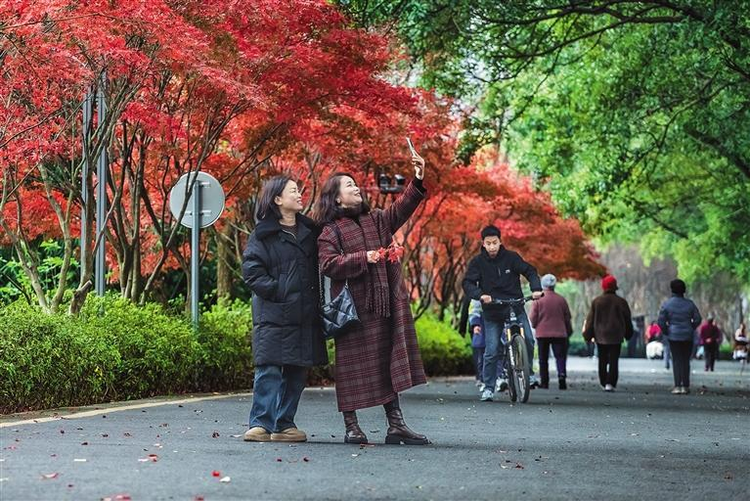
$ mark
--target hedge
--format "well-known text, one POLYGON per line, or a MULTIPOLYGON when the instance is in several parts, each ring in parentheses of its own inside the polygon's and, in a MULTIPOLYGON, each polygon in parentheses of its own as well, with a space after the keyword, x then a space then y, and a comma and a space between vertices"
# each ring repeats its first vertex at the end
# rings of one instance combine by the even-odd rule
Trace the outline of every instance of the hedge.
MULTIPOLYGON (((251 334, 252 309, 244 302, 221 303, 202 313, 200 327, 195 333, 188 320, 182 316, 171 314, 156 304, 138 305, 113 295, 104 298, 90 297, 77 318, 62 313, 49 315, 21 301, 0 309, 0 413, 6 413, 134 399, 167 394, 247 389, 252 386, 253 376, 251 334)), ((423 316, 416 324, 425 368, 429 375, 447 375, 471 372, 471 351, 468 342, 447 325, 430 316, 423 316)), ((332 366, 313 369, 310 373, 309 384, 331 382, 332 366)))

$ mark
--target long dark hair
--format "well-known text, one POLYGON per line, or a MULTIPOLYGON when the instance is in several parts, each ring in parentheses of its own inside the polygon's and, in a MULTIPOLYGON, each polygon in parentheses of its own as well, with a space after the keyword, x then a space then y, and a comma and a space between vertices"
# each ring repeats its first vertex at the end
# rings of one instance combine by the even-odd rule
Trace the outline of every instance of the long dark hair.
MULTIPOLYGON (((337 204, 336 199, 339 194, 341 185, 341 181, 343 177, 348 177, 355 179, 351 174, 343 172, 336 172, 324 183, 320 197, 316 205, 313 218, 318 224, 323 225, 327 224, 349 214, 337 204)), ((365 214, 369 213, 371 209, 369 205, 363 197, 360 209, 359 214, 365 214)))
POLYGON ((268 218, 273 217, 279 221, 282 216, 279 208, 275 201, 276 196, 281 196, 288 182, 293 180, 290 176, 284 175, 279 175, 268 180, 264 183, 259 196, 256 209, 256 219, 259 221, 268 218))

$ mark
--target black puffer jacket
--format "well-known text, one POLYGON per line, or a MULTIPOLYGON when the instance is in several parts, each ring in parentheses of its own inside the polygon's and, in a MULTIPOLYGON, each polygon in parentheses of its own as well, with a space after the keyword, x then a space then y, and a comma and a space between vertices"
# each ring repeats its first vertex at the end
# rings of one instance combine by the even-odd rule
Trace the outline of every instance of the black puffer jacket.
POLYGON ((313 366, 327 363, 327 354, 319 317, 319 299, 317 241, 319 230, 311 219, 297 214, 297 237, 283 230, 277 219, 262 219, 249 237, 243 256, 243 279, 253 292, 253 349, 255 365, 282 365, 313 366))

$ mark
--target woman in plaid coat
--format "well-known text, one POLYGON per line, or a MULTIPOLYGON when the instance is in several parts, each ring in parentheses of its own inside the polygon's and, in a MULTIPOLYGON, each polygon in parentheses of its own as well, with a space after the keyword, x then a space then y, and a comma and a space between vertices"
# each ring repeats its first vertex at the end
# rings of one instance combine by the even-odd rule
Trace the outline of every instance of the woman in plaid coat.
POLYGON ((343 413, 346 430, 345 443, 367 443, 367 438, 358 425, 356 410, 379 405, 384 406, 389 427, 385 443, 419 445, 430 443, 425 436, 414 432, 406 426, 399 404, 398 393, 426 381, 410 306, 410 299, 404 283, 397 250, 391 252, 391 260, 377 250, 391 246, 394 233, 408 220, 425 196, 423 184, 424 160, 415 153, 412 157, 416 178, 389 208, 370 210, 353 178, 346 174, 336 174, 326 181, 316 211, 316 219, 324 227, 318 241, 319 260, 322 272, 332 279, 332 298, 337 295, 347 281, 362 325, 336 339, 335 377, 338 408, 343 413))

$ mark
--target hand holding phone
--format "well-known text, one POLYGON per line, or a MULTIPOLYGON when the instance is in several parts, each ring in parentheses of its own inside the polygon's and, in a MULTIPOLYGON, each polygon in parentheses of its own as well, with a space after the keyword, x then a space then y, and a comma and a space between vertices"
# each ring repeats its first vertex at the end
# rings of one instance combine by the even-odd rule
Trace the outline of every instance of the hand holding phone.
POLYGON ((407 144, 410 150, 412 157, 412 163, 414 167, 415 171, 415 175, 418 179, 422 180, 424 177, 424 172, 425 164, 424 160, 417 152, 414 146, 409 137, 406 137, 407 144))
POLYGON ((419 156, 412 142, 409 137, 406 137, 407 144, 412 155, 413 156, 419 156))

